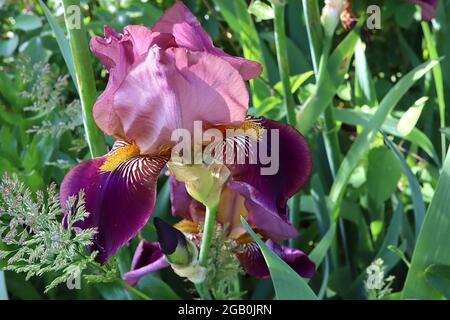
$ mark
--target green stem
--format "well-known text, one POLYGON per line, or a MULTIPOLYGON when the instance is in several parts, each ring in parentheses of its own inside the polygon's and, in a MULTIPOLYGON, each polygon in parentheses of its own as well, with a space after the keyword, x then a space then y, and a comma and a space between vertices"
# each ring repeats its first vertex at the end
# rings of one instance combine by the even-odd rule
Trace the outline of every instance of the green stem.
POLYGON ((144 300, 152 300, 149 296, 144 293, 136 288, 132 286, 122 279, 119 279, 119 281, 122 286, 123 287, 132 293, 133 293, 144 300))
POLYGON ((342 155, 338 135, 338 131, 336 127, 336 122, 334 116, 333 108, 329 107, 324 111, 324 127, 325 131, 323 134, 326 152, 332 175, 334 178, 336 175, 342 160, 342 155))
MULTIPOLYGON (((285 5, 283 4, 273 3, 274 15, 274 28, 276 49, 278 66, 280 78, 282 84, 282 88, 284 103, 286 109, 287 121, 291 126, 296 127, 295 102, 291 92, 290 74, 289 67, 288 54, 286 42, 285 23, 285 5)), ((293 201, 294 205, 290 212, 289 219, 294 226, 295 226, 298 221, 298 208, 295 208, 295 204, 299 202, 300 195, 295 195, 293 201)), ((290 239, 289 242, 294 245, 294 239, 290 239)))
MULTIPOLYGON (((324 127, 325 131, 323 135, 324 137, 326 151, 332 175, 335 176, 342 160, 342 155, 336 128, 336 123, 333 112, 333 108, 328 107, 324 113, 324 127)), ((331 49, 332 40, 329 36, 324 38, 323 51, 321 57, 320 64, 318 72, 319 74, 317 80, 317 86, 320 86, 323 81, 328 81, 328 75, 327 68, 329 56, 331 49)))
POLYGON ((275 13, 274 22, 275 39, 277 58, 280 77, 282 85, 282 89, 284 98, 284 104, 286 109, 287 119, 288 123, 292 126, 296 127, 295 104, 291 91, 290 77, 288 56, 287 48, 286 44, 285 23, 284 11, 285 7, 283 4, 277 4, 273 3, 274 13, 275 13))
POLYGON ((303 0, 302 2, 305 21, 308 38, 313 66, 314 71, 317 76, 319 61, 322 49, 322 45, 323 31, 320 22, 320 16, 318 2, 317 0, 303 0))
POLYGON ((65 22, 69 38, 71 52, 74 64, 82 109, 83 120, 87 141, 90 151, 92 157, 100 156, 106 153, 106 146, 103 134, 98 128, 95 123, 92 114, 92 109, 96 99, 96 89, 94 75, 92 66, 90 62, 90 56, 86 33, 81 13, 80 0, 63 0, 65 22), (75 17, 79 13, 81 17, 75 17), (78 10, 74 10, 71 8, 78 8, 78 10))
POLYGON ((233 292, 237 294, 239 294, 241 292, 241 288, 240 281, 238 273, 233 280, 233 292))
MULTIPOLYGON (((206 211, 205 222, 204 221, 202 240, 200 250, 199 258, 199 262, 200 266, 207 268, 209 252, 210 251, 211 243, 215 230, 216 224, 217 206, 213 207, 206 207, 206 211)), ((210 300, 212 299, 208 288, 206 288, 204 283, 199 283, 201 284, 196 284, 197 291, 202 299, 206 300, 210 300)))
MULTIPOLYGON (((440 122, 440 127, 441 129, 445 128, 446 124, 445 117, 445 105, 444 88, 442 71, 440 62, 433 69, 432 71, 435 84, 439 110, 440 122)), ((428 23, 423 21, 421 24, 425 39, 427 48, 431 59, 438 60, 439 58, 434 39, 428 23)), ((446 138, 445 134, 441 130, 441 145, 442 163, 444 163, 446 154, 446 138)))
MULTIPOLYGON (((292 200, 292 204, 290 207, 290 213, 289 218, 290 216, 290 221, 294 227, 298 230, 300 227, 301 215, 300 217, 301 205, 301 192, 297 192, 293 197, 292 200)), ((289 246, 293 247, 297 247, 299 240, 298 238, 292 238, 290 239, 289 240, 289 246)))
POLYGON ((217 207, 206 207, 206 215, 203 229, 203 233, 200 251, 199 258, 199 264, 204 267, 207 267, 208 257, 211 245, 211 242, 215 231, 216 223, 215 225, 217 211, 217 207))
MULTIPOLYGON (((332 44, 332 38, 324 35, 319 22, 320 17, 317 0, 303 0, 303 7, 312 59, 314 71, 316 76, 317 88, 323 81, 327 81, 329 77, 327 67, 332 44), (316 63, 320 58, 320 64, 316 63)), ((323 137, 329 166, 333 177, 335 177, 338 169, 342 161, 342 155, 332 107, 327 107, 324 113, 324 128, 323 137)), ((338 254, 338 243, 336 238, 332 243, 331 248, 332 266, 337 267, 339 263, 338 254)), ((342 222, 339 223, 342 240, 346 244, 345 230, 342 222)), ((346 246, 345 248, 346 258, 348 252, 346 246)))

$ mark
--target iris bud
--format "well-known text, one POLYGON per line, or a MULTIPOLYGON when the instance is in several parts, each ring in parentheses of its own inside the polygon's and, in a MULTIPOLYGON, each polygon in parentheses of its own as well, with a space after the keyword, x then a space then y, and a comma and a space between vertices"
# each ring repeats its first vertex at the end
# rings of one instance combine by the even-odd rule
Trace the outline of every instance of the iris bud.
POLYGON ((159 218, 155 218, 154 223, 157 233, 158 240, 160 244, 161 249, 172 268, 179 276, 188 278, 191 282, 196 283, 202 282, 205 278, 207 270, 199 265, 198 260, 198 250, 195 244, 193 243, 180 231, 159 218))

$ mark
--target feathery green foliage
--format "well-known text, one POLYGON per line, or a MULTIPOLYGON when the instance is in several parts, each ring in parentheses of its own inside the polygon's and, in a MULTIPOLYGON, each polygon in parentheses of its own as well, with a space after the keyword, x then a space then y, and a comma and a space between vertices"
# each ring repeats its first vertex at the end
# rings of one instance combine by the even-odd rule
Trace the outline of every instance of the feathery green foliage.
POLYGON ((6 261, 3 269, 26 274, 26 279, 48 273, 56 274, 56 278, 46 287, 46 291, 52 289, 58 285, 80 276, 90 267, 94 266, 104 272, 103 276, 89 274, 88 279, 98 282, 111 281, 117 277, 110 276, 116 272, 107 269, 95 262, 96 252, 88 253, 87 248, 92 242, 97 230, 93 228, 82 229, 73 226, 88 217, 89 213, 85 211, 83 192, 77 197, 68 198, 67 206, 72 214, 67 216, 65 223, 61 222, 63 214, 60 204, 55 184, 51 184, 46 193, 39 191, 33 194, 15 175, 11 177, 5 174, 0 185, 1 194, 0 199, 0 241, 7 246, 0 251, 0 260, 6 261))

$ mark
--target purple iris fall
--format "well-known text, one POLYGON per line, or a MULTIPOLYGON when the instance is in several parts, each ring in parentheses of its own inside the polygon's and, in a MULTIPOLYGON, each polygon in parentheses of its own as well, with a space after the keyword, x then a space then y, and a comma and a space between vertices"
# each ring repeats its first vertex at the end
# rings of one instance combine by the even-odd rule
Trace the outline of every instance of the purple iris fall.
MULTIPOLYGON (((315 266, 302 251, 279 246, 276 242, 298 236, 297 230, 287 220, 287 202, 307 181, 311 172, 311 161, 309 147, 301 134, 289 125, 264 118, 247 119, 249 96, 244 82, 260 75, 262 69, 260 63, 229 55, 214 46, 210 38, 193 15, 182 2, 176 2, 150 29, 143 26, 126 26, 123 34, 105 26, 105 37, 94 37, 91 41, 91 49, 109 72, 109 80, 105 90, 95 103, 94 116, 96 123, 106 134, 114 136, 117 140, 110 152, 104 156, 80 163, 67 174, 61 186, 60 201, 64 205, 69 197, 84 190, 86 210, 90 213, 88 218, 75 226, 82 229, 96 227, 98 232, 90 249, 98 251, 97 260, 102 264, 139 232, 149 219, 155 204, 156 186, 159 175, 169 160, 174 143, 170 134, 177 129, 193 130, 194 121, 201 121, 214 128, 238 128, 251 126, 263 130, 279 129, 279 171, 274 175, 262 176, 260 172, 261 164, 227 164, 230 176, 222 192, 218 212, 218 223, 229 230, 227 236, 236 242, 235 253, 247 273, 259 277, 265 277, 269 275, 260 251, 239 222, 240 215, 245 217, 251 227, 267 240, 273 250, 303 276, 311 277, 315 266)), ((183 183, 177 181, 171 176, 173 214, 185 218, 176 226, 182 233, 192 238, 199 235, 198 226, 204 218, 205 208, 189 196, 183 183)), ((137 249, 128 281, 135 282, 142 275, 168 265, 158 243, 142 241, 137 249)), ((258 141, 271 145, 270 136, 267 141, 258 141)))
MULTIPOLYGON (((257 244, 245 230, 240 221, 241 216, 248 218, 248 214, 252 212, 258 216, 267 218, 269 216, 261 214, 255 206, 262 205, 263 201, 271 202, 263 198, 259 199, 249 195, 234 186, 236 182, 230 181, 223 189, 219 203, 217 221, 219 227, 226 232, 226 237, 232 242, 232 250, 246 272, 253 277, 264 278, 271 276, 262 254, 257 244)), ((298 234, 290 224, 286 222, 286 217, 279 212, 274 220, 267 219, 253 225, 253 229, 267 239, 266 244, 301 276, 309 278, 313 276, 315 271, 315 265, 302 251, 277 244, 275 240, 287 238, 298 234), (284 222, 279 221, 280 217, 284 222)), ((201 238, 200 224, 203 222, 206 208, 201 204, 189 196, 183 183, 170 176, 172 213, 185 218, 175 225, 175 228, 182 232, 186 237, 198 245, 201 238)), ((169 266, 168 262, 159 243, 142 240, 136 250, 131 267, 131 271, 125 274, 125 280, 134 285, 142 276, 169 266)), ((275 183, 279 176, 271 182, 275 183)), ((280 192, 287 192, 285 188, 280 192)))
POLYGON ((429 21, 434 18, 437 4, 439 0, 406 0, 411 3, 420 5, 422 9, 422 19, 426 21, 429 21))

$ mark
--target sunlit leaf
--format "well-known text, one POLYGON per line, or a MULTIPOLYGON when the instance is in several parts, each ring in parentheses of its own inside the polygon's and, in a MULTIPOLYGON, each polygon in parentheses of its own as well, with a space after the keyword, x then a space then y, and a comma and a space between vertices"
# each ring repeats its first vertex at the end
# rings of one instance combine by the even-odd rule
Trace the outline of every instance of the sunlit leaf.
POLYGON ((432 265, 450 265, 450 252, 448 245, 450 242, 450 207, 448 203, 448 196, 450 193, 450 157, 447 153, 446 159, 443 165, 442 172, 431 203, 428 209, 414 250, 410 268, 408 273, 403 291, 403 298, 410 299, 437 299, 442 296, 439 292, 427 283, 424 270, 432 265))

